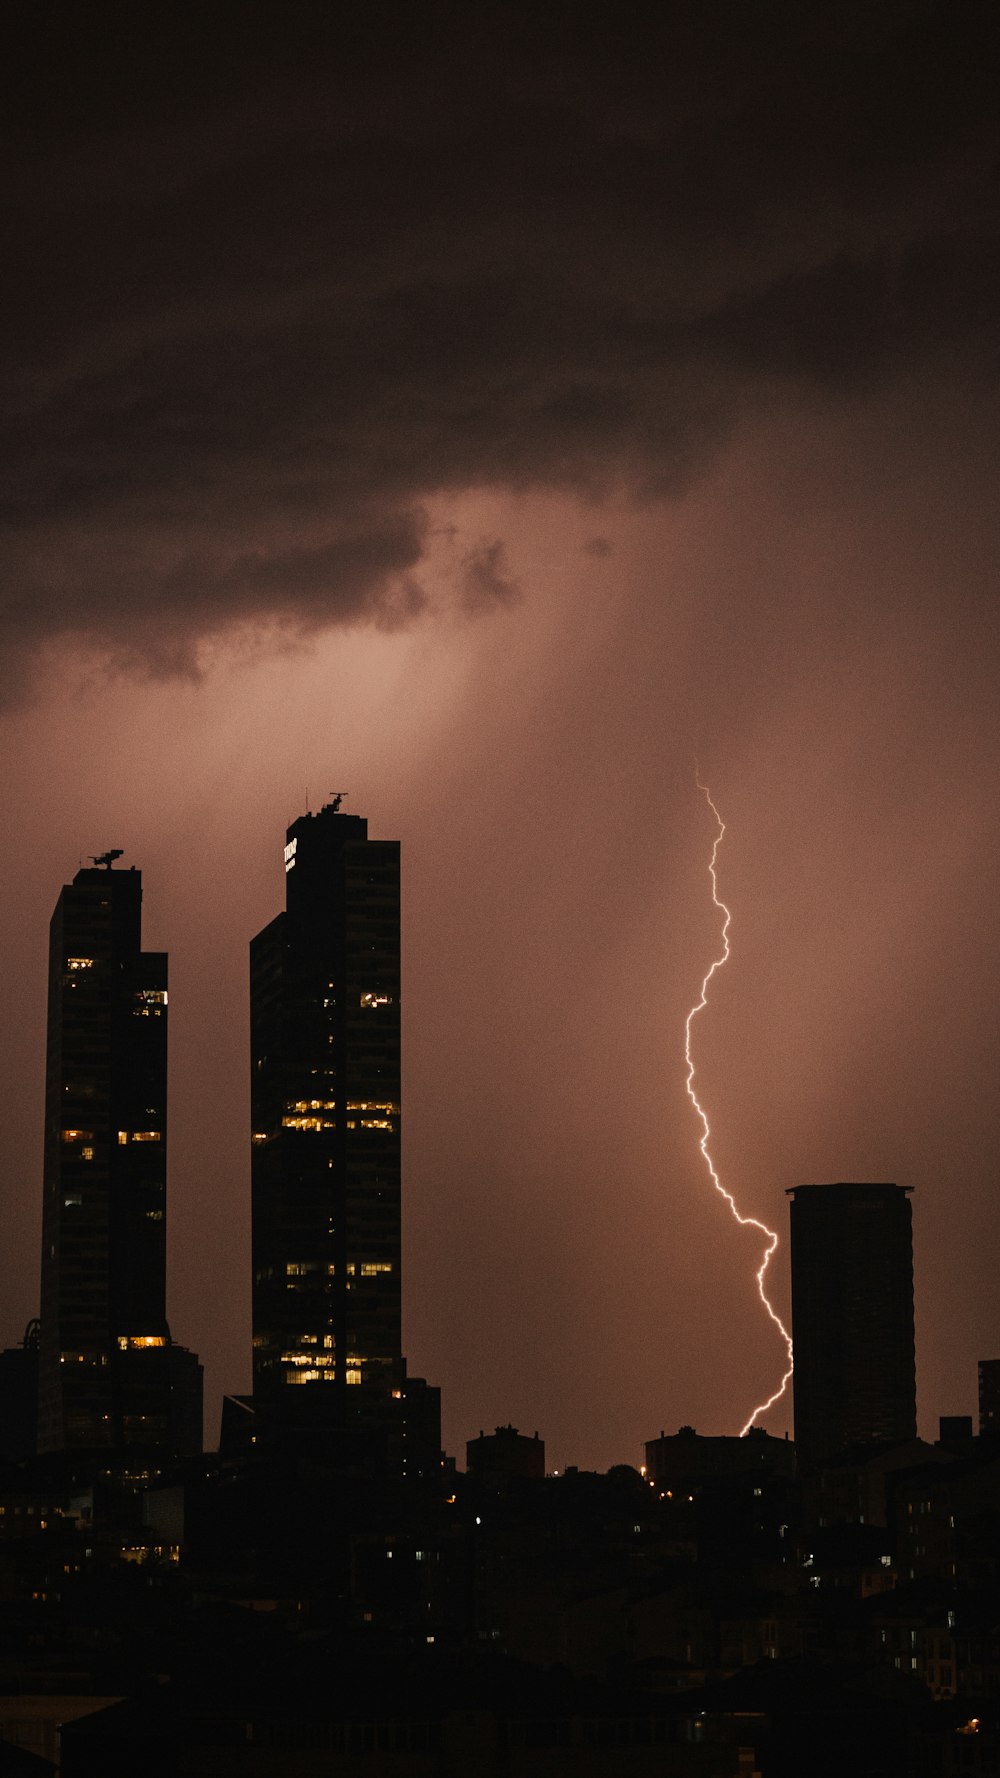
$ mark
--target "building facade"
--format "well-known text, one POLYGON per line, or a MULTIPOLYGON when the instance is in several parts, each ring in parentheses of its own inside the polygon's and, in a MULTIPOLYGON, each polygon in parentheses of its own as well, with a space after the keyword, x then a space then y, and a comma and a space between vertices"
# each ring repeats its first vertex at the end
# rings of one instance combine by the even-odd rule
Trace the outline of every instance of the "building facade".
POLYGON ((141 872, 111 868, 117 854, 108 854, 99 867, 81 870, 59 896, 50 929, 39 1368, 39 1451, 200 1449, 201 1371, 194 1355, 172 1345, 166 1318, 167 955, 141 950, 141 872))
POLYGON ((287 831, 285 850, 286 908, 251 941, 251 1069, 254 1403, 263 1430, 278 1427, 361 1450, 388 1439, 401 1463, 406 1375, 401 1350, 400 1077, 400 903, 398 842, 369 839, 366 819, 341 812, 339 796, 319 812, 302 816, 287 831))
POLYGON ((916 1437, 916 1410, 911 1189, 887 1183, 806 1184, 789 1190, 795 1442, 802 1474, 857 1447, 904 1442, 916 1437))

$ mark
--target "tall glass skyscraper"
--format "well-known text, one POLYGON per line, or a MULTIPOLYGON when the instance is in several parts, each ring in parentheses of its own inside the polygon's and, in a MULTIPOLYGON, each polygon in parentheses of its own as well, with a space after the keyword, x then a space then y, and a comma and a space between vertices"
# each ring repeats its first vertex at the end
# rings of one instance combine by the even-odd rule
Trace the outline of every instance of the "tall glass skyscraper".
POLYGON ((407 1386, 401 1349, 400 1082, 400 902, 398 842, 369 839, 366 819, 341 812, 339 796, 317 813, 302 816, 287 830, 285 850, 286 907, 251 944, 251 1069, 254 1398, 262 1430, 279 1427, 351 1450, 379 1452, 403 1468, 407 1386))
POLYGON ((173 1348, 166 1319, 167 954, 141 951, 141 873, 113 868, 115 852, 91 869, 81 869, 59 896, 50 929, 39 1376, 39 1450, 142 1449, 200 1450, 201 1371, 193 1354, 173 1348))

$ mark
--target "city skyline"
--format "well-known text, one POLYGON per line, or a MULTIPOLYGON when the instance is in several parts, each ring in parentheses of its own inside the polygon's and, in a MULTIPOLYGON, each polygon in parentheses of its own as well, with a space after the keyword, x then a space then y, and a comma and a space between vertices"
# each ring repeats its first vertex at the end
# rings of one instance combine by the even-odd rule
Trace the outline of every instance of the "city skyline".
MULTIPOLYGON (((385 1033, 380 1037, 374 1065, 369 1059, 370 1041, 368 1033, 362 1033, 365 1045, 361 1064, 370 1073, 373 1065, 377 1075, 392 1076, 388 1087, 383 1080, 379 1090, 389 1090, 389 1085, 399 1095, 399 1054, 400 1014, 398 938, 400 905, 399 884, 398 843, 369 841, 367 837, 367 821, 357 816, 337 815, 346 792, 338 794, 315 815, 310 811, 291 824, 286 833, 283 857, 286 885, 291 872, 301 866, 306 867, 295 880, 296 894, 288 905, 295 910, 286 934, 287 913, 278 915, 253 940, 251 946, 250 997, 251 1025, 251 1052, 248 1058, 251 1086, 251 1119, 250 1148, 255 1176, 261 1160, 258 1144, 267 1144, 267 1153, 263 1158, 270 1162, 268 1177, 272 1182, 268 1189, 273 1192, 278 1176, 273 1173, 276 1164, 283 1177, 289 1164, 300 1165, 292 1148, 284 1157, 284 1146, 288 1145, 290 1134, 278 1126, 286 1124, 307 1122, 319 1124, 320 1118, 305 1115, 316 1108, 320 1101, 311 1101, 309 1106, 296 1104, 290 1109, 303 1112, 303 1117, 290 1118, 281 1114, 284 1102, 279 1103, 281 1092, 290 1091, 304 1069, 311 1076, 324 1071, 313 1065, 317 1060, 326 1061, 326 1051, 321 1057, 317 1048, 320 1038, 309 1038, 314 1025, 322 1025, 324 1030, 332 1017, 340 1036, 322 1037, 323 1044, 333 1041, 343 1076, 342 1091, 361 1091, 359 1074, 352 1086, 345 1073, 344 1048, 346 1030, 339 1030, 344 1021, 344 1013, 325 1013, 317 1009, 327 1005, 336 1006, 337 1000, 324 1000, 318 990, 323 987, 319 977, 335 973, 351 981, 356 988, 361 978, 357 970, 373 972, 372 980, 377 979, 377 994, 372 1002, 373 990, 361 995, 359 1005, 368 1009, 368 1002, 377 1005, 379 1014, 384 1021, 387 1009, 392 1020, 389 1035, 389 1049, 385 1048, 385 1033), (358 933, 372 939, 378 952, 374 960, 366 965, 358 950, 358 933), (346 834, 355 842, 345 848, 334 846, 332 854, 327 834, 334 833, 334 826, 341 835, 346 834), (384 936, 390 930, 384 923, 388 918, 395 931, 395 939, 384 936), (284 1034, 286 1027, 289 1033, 295 1033, 291 1050, 284 1034), (260 1067, 269 1068, 267 1078, 258 1080, 260 1067), (367 864, 365 856, 369 847, 376 862, 367 864), (335 862, 342 850, 347 866, 335 862), (279 986, 287 972, 288 978, 287 989, 279 986), (299 857, 299 846, 305 841, 303 857, 299 857), (347 933, 354 935, 346 939, 348 950, 344 951, 343 947, 347 933), (356 880, 359 887, 352 891, 349 885, 356 880), (287 953, 288 961, 285 965, 280 959, 287 953), (338 907, 342 908, 339 914, 331 912, 338 907), (339 881, 346 867, 343 884, 339 881), (357 899, 357 904, 349 898, 353 894, 357 899), (376 899, 368 906, 371 895, 376 899), (313 1002, 317 1010, 312 1013, 313 1002), (340 939, 335 935, 341 931, 340 939)), ((58 1058, 62 1057, 62 1046, 57 1036, 54 1051, 51 1020, 55 1015, 52 1010, 65 1000, 72 1010, 79 996, 69 992, 90 986, 90 976, 95 974, 95 958, 75 955, 67 962, 63 955, 67 947, 75 953, 88 948, 83 941, 87 937, 91 951, 95 948, 94 938, 96 913, 91 911, 91 903, 104 907, 120 905, 129 910, 129 921, 114 915, 123 930, 124 938, 113 941, 120 947, 124 942, 125 952, 130 956, 129 945, 135 945, 138 928, 138 907, 141 902, 142 874, 133 867, 117 871, 113 868, 115 861, 124 854, 116 849, 100 859, 93 860, 94 868, 78 872, 73 885, 66 888, 60 898, 53 919, 52 929, 49 996, 50 1014, 50 1053, 58 1058), (111 893, 107 886, 110 882, 114 892, 109 903, 107 898, 111 893), (68 911, 63 913, 64 903, 68 911)), ((286 1325, 280 1337, 273 1333, 265 1336, 275 1348, 270 1363, 264 1350, 256 1351, 263 1343, 256 1335, 257 1325, 274 1322, 274 1313, 269 1311, 271 1285, 264 1283, 265 1273, 260 1264, 261 1259, 279 1257, 282 1261, 279 1271, 295 1270, 297 1274, 307 1270, 325 1272, 331 1268, 312 1263, 306 1268, 300 1259, 292 1269, 285 1264, 287 1239, 264 1234, 262 1221, 261 1247, 254 1262, 253 1300, 260 1296, 260 1307, 254 1317, 255 1338, 252 1343, 255 1353, 255 1363, 260 1360, 260 1375, 257 1381, 258 1397, 258 1410, 265 1408, 274 1392, 272 1383, 288 1380, 275 1369, 279 1356, 283 1369, 286 1360, 291 1361, 290 1352, 278 1353, 277 1345, 290 1345, 300 1350, 302 1335, 294 1330, 302 1320, 301 1312, 290 1321, 284 1307, 280 1318, 286 1325)), ((785 1188, 790 1200, 791 1228, 782 1227, 778 1233, 778 1251, 787 1250, 794 1261, 795 1204, 797 1195, 813 1205, 829 1201, 830 1207, 838 1213, 856 1198, 863 1201, 862 1208, 874 1208, 875 1201, 899 1200, 905 1207, 905 1251, 901 1248, 901 1257, 905 1264, 909 1309, 901 1309, 904 1319, 909 1314, 912 1340, 912 1270, 910 1225, 911 1221, 907 1195, 914 1189, 910 1186, 880 1185, 849 1185, 803 1186, 801 1182, 798 1186, 785 1188), (868 1206, 868 1197, 874 1201, 868 1206)), ((392 1118, 382 1121, 388 1127, 391 1122, 394 1132, 390 1139, 390 1147, 382 1157, 382 1167, 394 1153, 395 1181, 393 1192, 397 1206, 394 1237, 388 1223, 377 1243, 379 1253, 391 1251, 393 1256, 388 1264, 379 1264, 378 1272, 390 1272, 394 1275, 391 1281, 394 1291, 396 1333, 386 1348, 386 1358, 392 1372, 389 1382, 397 1383, 405 1381, 405 1362, 398 1355, 400 1339, 398 1329, 400 1256, 398 1211, 399 1195, 398 1163, 399 1106, 380 1102, 376 1110, 392 1112, 392 1118)), ((132 1001, 137 999, 143 1003, 140 1009, 149 1017, 156 1013, 166 1027, 166 956, 162 953, 136 953, 135 960, 124 963, 123 1007, 126 1014, 133 1012, 132 1001), (133 976, 144 981, 156 979, 156 987, 151 989, 147 986, 134 993, 133 976), (151 1009, 149 1001, 156 1001, 157 1005, 151 1009)), ((360 1322, 355 1333, 349 1336, 347 1331, 351 1308, 342 1292, 348 1275, 359 1269, 375 1271, 373 1266, 365 1268, 346 1263, 347 1247, 343 1247, 343 1236, 350 1220, 342 1208, 351 1200, 343 1197, 344 1185, 340 1184, 325 1194, 324 1203, 328 1200, 331 1210, 339 1203, 342 1207, 336 1214, 341 1223, 339 1238, 334 1244, 341 1259, 339 1270, 341 1274, 339 1309, 334 1310, 328 1324, 337 1330, 332 1342, 323 1341, 321 1333, 312 1332, 304 1337, 313 1345, 338 1344, 346 1353, 349 1346, 353 1350, 364 1344, 371 1346, 371 1337, 365 1338, 360 1322)), ((801 1300, 808 1311, 810 1334, 809 1351, 803 1355, 811 1371, 817 1362, 825 1366, 824 1354, 827 1334, 835 1325, 838 1312, 836 1276, 832 1275, 817 1296, 814 1282, 801 1300)), ((96 1131, 79 1130, 74 1128, 67 1133, 75 1141, 70 1151, 65 1148, 67 1132, 59 1130, 52 1138, 51 1154, 59 1158, 62 1171, 55 1183, 61 1191, 66 1159, 75 1163, 80 1142, 85 1138, 93 1142, 96 1131)), ((881 1276, 881 1249, 869 1259, 857 1251, 850 1262, 851 1276, 856 1282, 870 1276, 870 1282, 881 1276)), ((159 1119, 162 1128, 158 1131, 142 1132, 137 1140, 155 1139, 156 1152, 161 1155, 166 1146, 166 1074, 156 1088, 163 1102, 159 1119)), ((810 1265, 826 1261, 830 1231, 823 1228, 818 1245, 809 1242, 810 1265)), ((55 1073, 50 1075, 49 1094, 56 1093, 60 1099, 67 1088, 61 1084, 68 1062, 59 1059, 55 1073)), ((207 1400, 206 1444, 211 1447, 214 1437, 213 1427, 217 1409, 221 1404, 207 1400)), ((801 1374, 798 1382, 793 1381, 782 1417, 787 1423, 792 1417, 786 1413, 793 1396, 797 1400, 800 1394, 801 1374)), ((375 1306, 369 1334, 377 1327, 386 1327, 384 1309, 375 1306)), ((105 965, 100 961, 109 941, 102 937, 96 948, 102 954, 97 960, 100 964, 98 988, 103 987, 105 965)), ((70 1053, 69 1065, 76 1078, 79 1073, 84 1051, 73 1061, 74 1052, 70 1053)), ((868 1321, 864 1320, 857 1331, 864 1347, 868 1343, 868 1321)), ((713 881, 713 900, 716 887, 714 874, 717 852, 712 852, 708 872, 713 881)), ((303 1299, 288 1297, 292 1312, 308 1306, 303 1299)), ((872 1299, 871 1313, 877 1317, 870 1330, 874 1339, 879 1311, 876 1301, 872 1299)), ((155 1295, 158 1287, 162 1299, 162 1271, 157 1286, 156 1269, 154 1264, 152 1287, 155 1295)), ((335 1156, 339 1153, 338 1142, 343 1140, 342 1131, 340 1136, 332 1135, 333 1146, 329 1152, 335 1156)), ((116 1090, 127 1098, 132 1089, 124 1082, 120 1082, 116 1090)), ((358 1160, 364 1170, 370 1169, 371 1159, 359 1153, 358 1160)), ((300 1292, 307 1287, 309 1281, 296 1277, 294 1288, 300 1292)), ((847 1374, 854 1375, 851 1369, 860 1353, 853 1358, 846 1354, 847 1374)), ((104 1130, 96 1132, 102 1154, 106 1145, 104 1130)), ((357 1225, 360 1232, 370 1218, 368 1211, 362 1210, 362 1222, 357 1225)), ((47 1341, 43 1333, 43 1360, 46 1346, 53 1347, 54 1331, 47 1341)), ((83 1150, 85 1157, 93 1161, 97 1152, 93 1148, 83 1150)), ((806 1252, 805 1235, 800 1233, 800 1246, 804 1261, 806 1252)), ((157 1322, 156 1334, 166 1331, 166 1321, 157 1322)), ((223 1379, 221 1387, 224 1392, 231 1392, 233 1385, 223 1379)), ((335 1363, 331 1356, 317 1358, 318 1363, 335 1363)), ((301 1197, 301 1190, 297 1185, 287 1203, 291 1207, 296 1191, 301 1197)), ((847 1223, 835 1225, 846 1239, 847 1223)), ((293 1216, 293 1226, 298 1227, 302 1218, 296 1212, 293 1216)), ((43 1240, 43 1281, 46 1276, 45 1245, 43 1240)), ((320 1248, 309 1248, 311 1260, 315 1260, 320 1248)), ((334 1380, 333 1375, 322 1379, 319 1372, 311 1372, 317 1380, 334 1380)), ((727 1425, 719 1430, 730 1434, 737 1429, 727 1425)), ((336 1118, 330 1117, 322 1120, 333 1128, 336 1118)), ((348 1376, 347 1381, 360 1381, 359 1373, 348 1376)), ((309 1162, 310 1171, 315 1171, 316 1155, 309 1162)), ((322 1165, 340 1166, 341 1162, 335 1159, 322 1165)), ((905 1404, 899 1424, 901 1429, 906 1416, 905 1404)), ((909 1362, 912 1389, 912 1342, 909 1362)), ((364 1239, 374 1254, 368 1232, 364 1239)), ((380 1277, 376 1282, 384 1288, 387 1280, 380 1277)), ((364 1090, 375 1091, 370 1079, 364 1090)), ((141 1068, 136 1080, 146 1080, 141 1068)), ((43 1398, 46 1385, 44 1379, 46 1374, 43 1362, 43 1398)), ((266 1267, 266 1275, 270 1277, 275 1268, 266 1267)), ((793 1317, 795 1313, 795 1297, 790 1305, 793 1317)), ((69 1180, 69 1186, 74 1185, 76 1178, 75 1173, 69 1180)), ((288 1187, 283 1185, 280 1190, 283 1199, 288 1187)), ((319 1326, 314 1315, 308 1324, 319 1326)), ((332 980, 325 985, 331 989, 335 986, 332 980)), ((162 1201, 162 1179, 158 1189, 162 1201)), ((148 1313, 146 1319, 152 1329, 152 1321, 148 1313)), ((982 1360, 980 1361, 980 1387, 981 1391, 982 1360)), ((152 1083, 146 1093, 154 1092, 152 1083)), ((324 1154, 330 1144, 325 1140, 324 1154)), ((369 1284, 369 1295, 375 1286, 369 1284)), ((157 1264, 162 1268, 162 1255, 157 1264)), ((843 1255, 840 1262, 842 1268, 845 1260, 843 1255)), ((356 1282, 352 1287, 357 1291, 359 1287, 356 1282)), ((900 1429, 897 1436, 906 1436, 900 1429)), ((145 1340, 139 1343, 159 1343, 145 1340)), ((45 1412, 43 1407, 43 1426, 45 1422, 45 1412)), ((349 1024, 351 1015, 348 1011, 347 1020, 349 1024)), ((278 1398, 284 1394, 279 1388, 278 1398)), ((335 1110, 331 1101, 330 1111, 335 1110)), ((766 1413, 760 1417, 766 1421, 766 1413)), ((96 1114, 92 1111, 91 1122, 96 1114)), ((296 1359, 297 1364, 305 1359, 296 1359)), ((119 1131, 118 1142, 122 1139, 119 1131)))
POLYGON ((405 1139, 403 1340, 412 1369, 441 1385, 447 1449, 494 1423, 539 1429, 554 1467, 627 1461, 661 1425, 730 1433, 772 1388, 781 1351, 752 1284, 759 1253, 707 1186, 684 1076, 684 1022, 720 940, 707 871, 714 826, 694 783, 693 755, 727 824, 717 866, 733 952, 695 1029, 697 1079, 721 1179, 782 1241, 768 1274, 779 1313, 789 1309, 785 1189, 807 1179, 891 1179, 913 1187, 919 1419, 976 1409, 976 1361, 997 1356, 996 828, 996 267, 992 23, 913 2, 879 13, 782 9, 551 22, 514 7, 444 25, 401 8, 283 28, 159 33, 153 19, 100 41, 83 19, 26 29, 2 117, 12 225, 2 640, 0 931, 7 961, 0 998, 6 1112, 0 1126, 0 1340, 14 1343, 38 1308, 47 922, 59 884, 112 845, 145 874, 145 942, 172 955, 168 1317, 206 1364, 206 1400, 251 1384, 247 943, 279 906, 282 832, 337 789, 402 849, 405 1139))

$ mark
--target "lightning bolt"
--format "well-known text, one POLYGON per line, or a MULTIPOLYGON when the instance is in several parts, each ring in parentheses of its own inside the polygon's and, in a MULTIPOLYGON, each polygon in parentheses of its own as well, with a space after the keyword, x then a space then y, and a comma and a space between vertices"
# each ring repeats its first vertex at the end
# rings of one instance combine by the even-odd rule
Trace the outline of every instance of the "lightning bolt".
POLYGON ((688 1014, 685 1027, 685 1055, 687 1066, 686 1090, 702 1126, 702 1134, 699 1146, 715 1190, 724 1198, 735 1220, 743 1227, 753 1227, 766 1237, 768 1244, 756 1276, 758 1293, 764 1308, 785 1342, 788 1365, 779 1386, 769 1398, 755 1407, 740 1432, 741 1437, 746 1435, 758 1419, 783 1397, 793 1373, 793 1347, 791 1337, 768 1297, 764 1281, 770 1261, 779 1243, 779 1235, 757 1218, 741 1214, 732 1193, 722 1184, 709 1152, 710 1126, 707 1116, 694 1090, 695 1069, 691 1049, 691 1031, 693 1020, 707 1005, 708 988, 714 976, 730 957, 729 929, 731 921, 730 909, 719 899, 716 866, 719 848, 726 830, 718 810, 706 785, 696 776, 697 788, 703 792, 718 826, 709 864, 713 904, 724 917, 721 932, 722 952, 712 963, 702 982, 700 998, 688 1014))

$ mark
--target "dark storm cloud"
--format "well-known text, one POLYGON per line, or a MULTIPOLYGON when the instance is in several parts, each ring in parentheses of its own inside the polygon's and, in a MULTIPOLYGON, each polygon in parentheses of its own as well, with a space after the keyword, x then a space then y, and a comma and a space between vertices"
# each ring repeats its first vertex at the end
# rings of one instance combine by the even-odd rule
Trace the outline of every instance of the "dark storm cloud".
MULTIPOLYGON (((288 25, 220 9, 191 36, 134 19, 107 36, 53 12, 7 78, 7 208, 13 219, 4 387, 2 619, 11 658, 68 631, 165 670, 194 663, 198 638, 238 625, 400 624, 424 608, 415 573, 426 534, 421 504, 438 493, 491 485, 668 494, 694 479, 742 417, 774 400, 814 402, 926 372, 956 378, 994 372, 999 285, 992 7, 911 4, 879 8, 709 7, 615 20, 552 8, 541 21, 510 7, 468 16, 440 9, 304 10, 288 25)), ((509 582, 486 553, 458 577, 465 608, 489 608, 509 582)))

